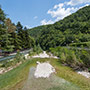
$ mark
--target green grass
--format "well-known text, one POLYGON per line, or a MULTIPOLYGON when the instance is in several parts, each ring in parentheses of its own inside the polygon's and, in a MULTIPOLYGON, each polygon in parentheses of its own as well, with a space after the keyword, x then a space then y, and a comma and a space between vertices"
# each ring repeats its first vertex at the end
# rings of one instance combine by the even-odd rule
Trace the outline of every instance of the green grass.
MULTIPOLYGON (((43 62, 48 61, 55 67, 57 74, 56 75, 62 78, 63 78, 68 81, 72 83, 73 84, 74 84, 79 87, 82 89, 80 90, 90 90, 90 79, 88 79, 83 76, 78 74, 69 67, 65 66, 62 66, 58 60, 56 59, 51 59, 53 58, 49 59, 37 59, 38 61, 43 62)), ((52 90, 54 90, 53 88, 52 90)), ((55 90, 56 90, 56 89, 55 88, 55 90)))
MULTIPOLYGON (((57 59, 42 59, 36 58, 38 59, 32 59, 25 62, 18 67, 2 75, 0 75, 0 90, 16 90, 16 88, 18 88, 22 86, 23 84, 22 82, 25 82, 26 78, 27 80, 29 70, 30 68, 31 67, 36 65, 36 61, 44 62, 49 61, 55 68, 57 73, 55 74, 61 78, 66 79, 64 80, 68 81, 73 84, 81 88, 81 90, 90 90, 90 79, 88 79, 84 77, 83 76, 78 74, 70 68, 65 66, 63 66, 59 63, 57 59), (20 84, 21 83, 21 86, 20 84)), ((53 87, 49 90, 62 90, 58 88, 61 88, 59 87, 53 87)))
POLYGON ((10 88, 11 88, 17 84, 18 83, 26 79, 28 75, 29 69, 31 66, 35 64, 36 63, 31 60, 30 60, 28 61, 27 61, 22 64, 16 68, 2 75, 0 75, 0 90, 10 90, 10 88))
POLYGON ((46 90, 64 90, 62 88, 58 87, 53 87, 49 89, 46 90))
POLYGON ((66 80, 73 83, 74 84, 80 87, 81 89, 82 90, 90 90, 90 79, 88 79, 84 77, 83 76, 78 74, 70 68, 65 66, 60 65, 60 62, 59 64, 58 60, 53 59, 52 58, 51 63, 55 68, 57 72, 57 76, 58 76, 65 79, 66 80))

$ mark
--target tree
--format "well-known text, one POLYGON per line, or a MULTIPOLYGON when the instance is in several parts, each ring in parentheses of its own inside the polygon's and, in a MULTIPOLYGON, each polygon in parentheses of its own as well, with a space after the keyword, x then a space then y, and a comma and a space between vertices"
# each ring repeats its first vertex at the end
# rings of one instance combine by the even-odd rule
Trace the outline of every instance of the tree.
POLYGON ((16 26, 17 36, 17 41, 16 41, 18 45, 20 50, 23 49, 25 44, 23 43, 25 42, 24 39, 24 35, 23 31, 24 33, 23 27, 19 21, 16 26))
POLYGON ((11 22, 10 18, 8 18, 5 20, 5 24, 7 29, 9 33, 14 33, 16 29, 16 26, 11 22))
POLYGON ((23 27, 19 21, 16 26, 18 34, 20 34, 22 32, 23 28, 23 27))
POLYGON ((21 47, 25 49, 34 47, 35 42, 33 38, 29 35, 28 31, 26 30, 27 31, 23 31, 22 36, 23 34, 22 38, 23 38, 22 42, 23 40, 22 44, 24 45, 21 47))
POLYGON ((14 49, 14 45, 11 44, 12 38, 10 38, 10 35, 6 29, 5 34, 3 38, 2 50, 6 52, 12 52, 14 49))
POLYGON ((23 27, 19 21, 16 26, 17 28, 17 32, 19 43, 20 41, 19 45, 21 49, 25 49, 33 47, 35 43, 34 39, 30 36, 28 32, 26 26, 23 30, 23 27))
POLYGON ((26 36, 25 34, 26 40, 25 39, 27 46, 27 48, 31 48, 34 47, 35 43, 34 37, 33 39, 29 34, 28 31, 25 32, 26 36))
POLYGON ((19 39, 19 35, 15 32, 16 33, 12 33, 13 43, 14 47, 15 45, 14 50, 16 51, 17 50, 21 50, 22 49, 21 45, 22 41, 19 39))
POLYGON ((3 39, 5 32, 4 26, 5 27, 4 25, 5 19, 6 18, 4 12, 1 8, 0 6, 0 48, 2 48, 3 39))
POLYGON ((8 23, 11 23, 10 19, 6 19, 6 17, 4 16, 6 16, 1 8, 0 9, 0 46, 3 51, 8 52, 12 52, 14 47, 14 45, 12 45, 11 40, 12 42, 12 38, 9 36, 11 36, 9 32, 7 31, 11 28, 8 27, 12 26, 8 23))

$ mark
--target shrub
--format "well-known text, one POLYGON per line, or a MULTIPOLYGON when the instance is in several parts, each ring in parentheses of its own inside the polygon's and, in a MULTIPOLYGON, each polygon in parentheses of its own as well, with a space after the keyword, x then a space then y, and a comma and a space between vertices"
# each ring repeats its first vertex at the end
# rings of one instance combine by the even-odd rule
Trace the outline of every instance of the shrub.
POLYGON ((85 50, 82 48, 81 50, 76 48, 69 48, 69 49, 65 47, 57 47, 55 48, 51 48, 49 49, 51 53, 52 53, 60 58, 59 61, 64 64, 66 65, 66 64, 71 67, 76 68, 85 68, 83 67, 89 68, 90 66, 90 51, 89 50, 85 50))
POLYGON ((37 46, 35 45, 34 47, 29 53, 30 56, 37 54, 44 52, 43 51, 39 44, 37 46))

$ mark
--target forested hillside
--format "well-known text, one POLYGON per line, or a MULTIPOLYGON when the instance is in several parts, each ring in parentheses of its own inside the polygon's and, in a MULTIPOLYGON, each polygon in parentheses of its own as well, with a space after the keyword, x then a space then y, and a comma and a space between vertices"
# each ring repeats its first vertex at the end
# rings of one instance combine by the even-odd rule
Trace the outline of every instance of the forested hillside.
POLYGON ((59 21, 51 25, 46 25, 37 27, 29 30, 30 35, 34 37, 36 40, 36 42, 40 44, 43 49, 49 49, 50 47, 63 46, 70 45, 74 45, 72 44, 77 45, 78 43, 81 44, 77 46, 85 45, 83 46, 90 46, 86 44, 89 44, 90 38, 90 6, 85 6, 87 7, 82 8, 75 13, 74 13, 71 15, 67 17, 62 20, 59 21), (83 42, 82 43, 82 44, 79 43, 83 42), (84 45, 83 43, 84 41, 84 45))

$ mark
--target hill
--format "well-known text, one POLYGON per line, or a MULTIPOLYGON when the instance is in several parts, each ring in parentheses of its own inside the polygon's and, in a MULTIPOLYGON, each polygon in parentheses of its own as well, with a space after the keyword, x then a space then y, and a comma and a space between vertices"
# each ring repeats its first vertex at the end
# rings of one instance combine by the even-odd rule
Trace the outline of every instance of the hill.
POLYGON ((73 13, 73 14, 69 16, 64 18, 64 19, 57 22, 51 25, 45 25, 33 28, 33 29, 28 30, 31 36, 33 36, 36 40, 36 42, 38 42, 44 50, 45 49, 49 49, 51 47, 61 46, 65 46, 71 44, 72 42, 75 43, 86 42, 90 41, 90 6, 86 6, 86 7, 80 9, 75 13, 73 13))

